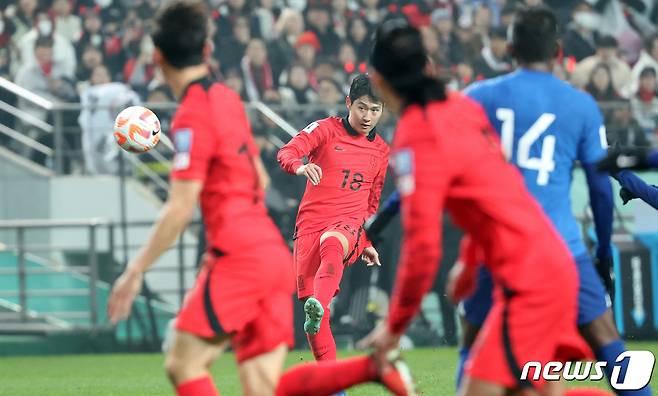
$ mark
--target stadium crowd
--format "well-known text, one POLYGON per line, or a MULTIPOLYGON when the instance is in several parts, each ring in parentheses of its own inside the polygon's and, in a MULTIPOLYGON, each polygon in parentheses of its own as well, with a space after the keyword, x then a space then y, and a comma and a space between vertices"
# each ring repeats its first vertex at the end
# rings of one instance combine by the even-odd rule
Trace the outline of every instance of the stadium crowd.
MULTIPOLYGON (((209 16, 213 44, 212 73, 238 92, 245 101, 263 100, 279 111, 299 129, 309 122, 339 112, 352 76, 365 70, 374 27, 385 18, 402 14, 419 27, 436 73, 449 81, 452 88, 463 88, 473 81, 508 73, 513 67, 507 45, 507 29, 518 6, 542 4, 541 0, 209 0, 213 12, 209 16)), ((174 101, 153 63, 153 45, 148 34, 150 21, 161 0, 1 0, 0 5, 0 75, 48 99, 67 102, 95 103, 107 94, 94 94, 100 86, 111 85, 115 97, 137 97, 146 102, 174 101)), ((639 145, 648 145, 658 132, 657 74, 658 70, 658 4, 651 0, 543 0, 559 16, 563 32, 563 55, 555 67, 556 74, 591 93, 601 104, 606 116, 610 141, 639 145)), ((44 119, 48 116, 44 111, 19 101, 19 106, 44 119)), ((266 133, 271 124, 256 122, 256 133, 266 133)), ((85 118, 73 117, 85 131, 85 118)), ((79 140, 67 139, 71 146, 80 147, 79 140)))

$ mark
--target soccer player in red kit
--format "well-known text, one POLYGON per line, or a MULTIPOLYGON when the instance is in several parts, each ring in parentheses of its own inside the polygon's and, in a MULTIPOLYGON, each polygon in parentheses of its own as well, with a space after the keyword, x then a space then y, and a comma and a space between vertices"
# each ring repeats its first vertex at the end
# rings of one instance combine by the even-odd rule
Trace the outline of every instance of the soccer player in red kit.
POLYGON ((195 285, 188 293, 176 320, 172 346, 167 352, 165 368, 178 395, 210 396, 218 394, 207 369, 230 343, 234 347, 244 393, 251 396, 272 394, 281 373, 288 347, 293 344, 292 317, 292 258, 284 239, 267 213, 263 198, 266 175, 253 139, 246 113, 238 95, 227 87, 210 79, 205 61, 211 48, 207 39, 207 9, 201 1, 171 1, 158 12, 152 34, 155 49, 154 58, 180 104, 172 121, 171 132, 175 146, 169 195, 148 241, 115 283, 108 304, 109 317, 113 324, 129 315, 132 303, 142 286, 143 274, 178 237, 190 220, 199 200, 209 246, 195 285))
MULTIPOLYGON (((435 280, 440 258, 442 211, 447 210, 456 224, 465 230, 468 236, 464 242, 465 257, 473 257, 464 264, 472 266, 482 258, 493 275, 496 289, 493 306, 477 339, 458 395, 470 395, 543 394, 556 390, 552 383, 521 381, 521 369, 527 361, 547 362, 585 357, 591 354, 576 328, 578 278, 573 259, 565 244, 525 187, 521 175, 503 158, 499 144, 482 108, 472 100, 457 93, 447 94, 441 82, 423 74, 426 58, 419 31, 401 20, 390 20, 378 29, 371 60, 374 69, 373 80, 387 105, 400 114, 393 145, 392 163, 398 189, 402 197, 401 208, 404 235, 398 275, 386 321, 369 335, 362 344, 375 347, 378 357, 397 347, 401 335, 419 309, 420 302, 435 280)), ((455 278, 458 284, 462 274, 473 274, 473 268, 463 269, 455 278)))
POLYGON ((361 254, 369 265, 380 264, 377 252, 367 239, 362 227, 365 220, 377 211, 388 164, 389 149, 387 143, 376 133, 375 128, 382 114, 382 103, 374 93, 368 76, 362 73, 353 79, 346 102, 349 112, 346 118, 331 117, 311 123, 281 149, 278 154, 278 160, 283 169, 290 173, 308 178, 306 189, 300 205, 296 223, 294 253, 298 298, 305 301, 304 306, 306 317, 304 328, 316 360, 336 360, 336 348, 329 324, 329 303, 338 291, 344 265, 352 264, 361 254), (303 157, 308 157, 308 164, 302 162, 303 157))

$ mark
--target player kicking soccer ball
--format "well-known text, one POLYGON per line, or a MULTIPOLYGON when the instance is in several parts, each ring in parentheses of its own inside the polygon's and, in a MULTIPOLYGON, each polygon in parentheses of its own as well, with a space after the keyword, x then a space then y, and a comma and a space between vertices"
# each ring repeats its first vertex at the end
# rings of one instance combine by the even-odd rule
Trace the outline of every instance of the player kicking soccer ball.
POLYGON ((171 348, 167 352, 165 368, 178 396, 215 396, 219 395, 208 370, 229 345, 233 345, 244 396, 262 396, 327 395, 363 382, 379 382, 397 396, 413 395, 403 363, 396 359, 387 360, 385 364, 376 366, 372 356, 363 356, 322 364, 303 365, 292 368, 281 377, 285 356, 293 341, 292 310, 292 257, 278 230, 268 215, 263 200, 266 175, 253 140, 246 113, 238 95, 227 87, 210 79, 205 61, 211 50, 208 34, 206 5, 201 1, 169 0, 157 13, 152 34, 156 49, 154 57, 169 85, 180 103, 172 122, 172 136, 176 150, 172 165, 171 184, 167 201, 148 241, 114 284, 108 305, 108 317, 115 324, 129 315, 133 301, 141 289, 144 274, 183 231, 200 201, 209 247, 197 279, 177 316, 171 348))
POLYGON ((398 274, 386 321, 367 337, 361 345, 374 347, 383 365, 387 352, 397 347, 401 336, 419 309, 423 297, 434 283, 440 259, 442 211, 447 210, 455 223, 467 232, 466 251, 473 251, 483 258, 496 283, 493 307, 477 340, 465 378, 459 390, 459 395, 466 396, 521 394, 526 395, 551 394, 557 384, 545 382, 523 383, 520 378, 521 366, 530 361, 548 362, 555 360, 564 361, 588 356, 591 352, 579 334, 576 325, 578 278, 573 259, 564 243, 526 188, 517 170, 505 161, 496 136, 482 108, 471 99, 457 93, 447 93, 442 82, 423 74, 427 58, 419 31, 402 20, 390 20, 377 30, 371 62, 375 70, 372 79, 387 105, 400 114, 393 145, 392 163, 401 200, 402 223, 404 235, 398 274))
POLYGON ((330 316, 329 305, 334 295, 338 293, 344 266, 353 264, 360 255, 370 265, 380 265, 377 251, 367 239, 363 230, 365 220, 376 213, 387 169, 389 150, 388 145, 376 132, 375 128, 382 114, 383 104, 373 91, 369 76, 362 74, 355 77, 345 102, 349 113, 345 118, 331 117, 311 123, 281 149, 278 154, 278 161, 286 172, 308 178, 305 192, 299 207, 294 238, 294 265, 296 273, 298 299, 303 300, 306 317, 304 329, 315 358, 319 361, 336 359, 336 348, 329 322, 330 316), (302 162, 302 157, 308 157, 308 164, 302 162))

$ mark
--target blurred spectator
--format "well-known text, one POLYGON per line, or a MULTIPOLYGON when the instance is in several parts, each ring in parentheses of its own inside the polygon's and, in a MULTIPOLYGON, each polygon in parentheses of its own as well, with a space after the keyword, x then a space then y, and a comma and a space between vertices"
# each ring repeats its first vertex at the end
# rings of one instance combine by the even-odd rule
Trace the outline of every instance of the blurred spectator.
POLYGON ((242 75, 238 69, 229 69, 225 74, 225 79, 223 83, 240 95, 243 101, 247 99, 244 88, 244 82, 242 78, 242 75))
POLYGON ((139 103, 139 96, 125 84, 111 81, 110 71, 102 64, 93 69, 90 85, 81 92, 81 104, 83 109, 78 118, 78 123, 82 131, 81 137, 84 162, 86 173, 97 174, 116 173, 118 169, 116 158, 119 150, 112 133, 115 116, 122 108, 139 103))
MULTIPOLYGON (((102 21, 99 14, 99 10, 91 8, 83 8, 81 12, 83 16, 83 25, 81 34, 78 40, 77 47, 78 56, 80 55, 83 49, 90 45, 97 47, 100 47, 104 45, 104 38, 102 30, 102 21)), ((118 49, 120 49, 120 45, 118 49)))
POLYGON ((387 11, 382 7, 381 8, 380 0, 360 0, 359 2, 361 6, 360 11, 366 22, 372 26, 379 25, 377 24, 381 23, 387 11))
POLYGON ((330 9, 326 6, 318 4, 313 6, 311 3, 307 9, 306 18, 308 24, 307 29, 315 33, 320 43, 321 50, 323 55, 334 56, 337 54, 340 41, 340 37, 334 32, 330 17, 330 9))
POLYGON ((15 31, 15 27, 12 21, 12 19, 8 17, 4 11, 0 7, 0 48, 9 48, 10 42, 15 31))
POLYGON ((239 19, 246 18, 248 28, 249 26, 249 11, 246 6, 247 0, 229 0, 222 3, 219 8, 216 14, 218 31, 215 40, 216 42, 221 39, 230 36, 234 34, 235 24, 239 19))
POLYGON ((658 74, 658 35, 654 35, 647 39, 645 49, 641 53, 637 63, 633 66, 632 72, 633 80, 631 90, 633 92, 637 91, 639 80, 639 78, 641 71, 648 67, 653 68, 658 74))
POLYGON ((629 63, 634 63, 637 59, 642 48, 642 38, 633 28, 629 18, 632 18, 631 10, 637 7, 644 7, 644 2, 641 0, 597 0, 596 7, 601 17, 598 26, 598 30, 601 35, 608 35, 613 37, 620 42, 619 48, 621 49, 620 57, 629 63))
POLYGON ((436 9, 432 14, 432 24, 435 28, 438 35, 439 49, 442 53, 442 58, 447 60, 452 66, 461 60, 462 56, 461 50, 458 38, 454 30, 454 25, 451 11, 444 9, 436 9))
POLYGON ((657 87, 656 72, 653 68, 647 67, 641 71, 640 76, 638 93, 631 99, 631 105, 634 117, 639 124, 647 133, 654 134, 658 125, 658 100, 656 91, 657 87))
MULTIPOLYGON (((15 78, 15 83, 35 94, 52 101, 73 102, 77 100, 77 95, 73 82, 69 79, 70 75, 68 70, 54 56, 54 45, 53 38, 48 36, 41 36, 36 39, 34 44, 33 53, 30 60, 22 65, 15 78)), ((48 114, 46 110, 19 97, 18 108, 44 121, 47 119, 48 114)), ((33 128, 29 123, 21 128, 28 137, 47 144, 51 142, 52 136, 43 134, 40 130, 33 128)), ((45 164, 45 157, 39 153, 33 153, 28 149, 21 153, 26 157, 31 157, 39 163, 45 164)), ((71 140, 72 136, 68 134, 67 139, 68 147, 77 147, 75 141, 71 140)))
MULTIPOLYGON (((217 56, 220 62, 222 71, 239 67, 241 60, 245 53, 247 46, 251 39, 251 33, 248 19, 245 17, 237 17, 234 21, 232 34, 227 36, 222 36, 218 33, 219 40, 215 41, 216 45, 215 47, 218 51, 217 56)), ((218 32, 222 30, 218 28, 218 32)))
POLYGON ((471 29, 470 25, 464 25, 460 24, 455 31, 461 49, 462 55, 461 61, 470 62, 474 59, 480 56, 480 52, 482 48, 482 41, 479 35, 476 35, 473 29, 471 29))
POLYGON ((347 18, 350 11, 348 7, 348 0, 333 0, 331 3, 331 22, 334 30, 337 35, 343 40, 347 37, 347 18))
POLYGON ((75 76, 77 81, 78 91, 81 92, 91 78, 92 72, 95 68, 103 63, 103 54, 100 49, 90 44, 89 43, 82 53, 81 61, 78 66, 75 76))
POLYGON ((457 89, 461 89, 467 86, 475 80, 475 74, 473 68, 470 63, 464 62, 459 62, 455 67, 455 71, 457 82, 457 89))
POLYGON ((297 62, 299 62, 306 70, 311 86, 315 86, 316 82, 316 79, 314 75, 313 69, 315 65, 316 54, 321 50, 321 45, 316 35, 312 32, 306 31, 299 36, 297 41, 295 44, 295 51, 297 62))
POLYGON ((253 101, 261 101, 266 91, 272 90, 274 86, 271 68, 267 56, 267 50, 264 43, 261 39, 252 39, 248 45, 244 56, 241 61, 241 70, 248 100, 253 101))
POLYGON ((154 46, 150 37, 151 36, 143 36, 140 43, 138 55, 135 57, 130 57, 127 61, 124 67, 124 81, 129 84, 132 88, 144 97, 148 86, 154 77, 156 69, 153 59, 154 46))
POLYGON ((507 32, 505 28, 500 27, 496 28, 492 28, 489 34, 488 44, 483 47, 479 58, 474 61, 473 67, 476 78, 490 78, 510 72, 512 69, 511 59, 507 53, 508 44, 507 43, 507 32))
POLYGON ((338 60, 346 76, 351 74, 360 72, 365 73, 366 71, 366 64, 363 62, 360 63, 357 59, 356 51, 352 45, 348 42, 344 42, 339 49, 338 60))
POLYGON ((20 40, 17 44, 21 60, 21 64, 25 65, 33 62, 35 53, 34 50, 36 41, 39 36, 52 37, 54 45, 53 52, 54 61, 58 63, 65 76, 73 78, 75 72, 77 60, 74 47, 68 39, 58 34, 54 30, 54 25, 52 20, 47 13, 38 13, 35 19, 35 24, 31 30, 22 36, 20 40))
POLYGON ((599 16, 588 2, 582 1, 573 9, 572 16, 573 21, 568 24, 564 40, 564 55, 568 57, 572 57, 578 62, 586 58, 595 54, 598 35, 597 31, 599 20, 599 16))
POLYGON ((360 18, 351 18, 348 22, 348 41, 356 51, 358 61, 363 62, 367 61, 369 56, 371 45, 371 41, 369 38, 369 30, 364 20, 360 18))
POLYGON ((315 102, 317 95, 314 90, 310 87, 307 73, 305 69, 302 65, 297 64, 292 66, 291 66, 288 72, 288 80, 287 84, 280 87, 279 91, 281 98, 281 103, 285 105, 293 105, 306 104, 315 102))
POLYGON ((481 3, 477 3, 474 10, 473 15, 473 19, 472 28, 477 35, 484 39, 489 33, 491 29, 493 22, 493 18, 492 13, 490 8, 487 4, 481 3))
POLYGON ((318 80, 318 99, 317 103, 322 106, 322 110, 315 114, 312 118, 315 119, 321 119, 326 117, 339 115, 339 105, 345 101, 345 96, 339 83, 332 79, 324 78, 318 80))
POLYGON ((15 6, 11 6, 6 9, 6 15, 14 27, 14 30, 12 40, 15 43, 19 42, 26 33, 33 27, 38 5, 38 0, 19 0, 15 6))
POLYGON ((295 51, 294 46, 300 36, 304 30, 304 21, 300 12, 290 8, 284 8, 274 27, 275 31, 276 39, 268 44, 270 51, 270 59, 272 67, 274 81, 279 83, 281 74, 295 57, 295 51))
POLYGON ((82 31, 81 20, 77 15, 72 15, 72 0, 53 0, 52 9, 55 16, 55 32, 68 40, 72 43, 76 42, 80 39, 82 31))
MULTIPOLYGON (((71 77, 67 68, 58 60, 54 57, 54 45, 52 37, 44 36, 39 36, 35 42, 30 59, 23 64, 16 75, 15 82, 22 87, 34 93, 47 99, 56 101, 61 98, 67 98, 71 96, 64 85, 63 80, 68 77, 71 77)), ((27 101, 19 100, 19 107, 27 111, 45 121, 47 115, 46 111, 40 107, 36 107, 27 101)))
POLYGON ((449 60, 445 57, 445 53, 441 51, 440 42, 436 31, 433 26, 429 25, 430 26, 422 26, 419 28, 421 35, 423 45, 427 54, 435 65, 436 64, 443 66, 448 66, 449 60))
POLYGON ((608 144, 613 147, 617 145, 625 147, 628 146, 649 146, 650 143, 643 129, 633 117, 631 110, 631 106, 628 100, 615 101, 613 107, 611 120, 606 126, 607 138, 608 144))
POLYGON ((274 4, 274 0, 258 0, 259 6, 255 8, 252 15, 253 21, 253 29, 254 36, 259 37, 266 41, 269 41, 275 38, 275 31, 274 27, 275 21, 274 4))
POLYGON ((337 70, 335 63, 332 58, 326 56, 322 56, 317 58, 314 70, 314 74, 317 80, 325 79, 329 79, 337 81, 341 84, 345 82, 346 76, 341 70, 337 70))
POLYGON ((500 20, 500 26, 507 28, 513 24, 514 16, 516 12, 516 8, 514 4, 507 2, 501 11, 500 20))
POLYGON ((613 86, 618 93, 624 97, 628 97, 628 91, 631 80, 631 71, 629 67, 618 55, 618 46, 617 41, 614 37, 608 36, 600 37, 595 55, 586 58, 577 64, 572 74, 571 79, 572 83, 577 86, 582 88, 586 85, 595 66, 601 63, 607 65, 611 73, 613 86))
POLYGON ((597 64, 590 74, 590 79, 585 88, 586 91, 591 94, 596 101, 610 101, 620 99, 613 86, 609 67, 605 64, 597 64))

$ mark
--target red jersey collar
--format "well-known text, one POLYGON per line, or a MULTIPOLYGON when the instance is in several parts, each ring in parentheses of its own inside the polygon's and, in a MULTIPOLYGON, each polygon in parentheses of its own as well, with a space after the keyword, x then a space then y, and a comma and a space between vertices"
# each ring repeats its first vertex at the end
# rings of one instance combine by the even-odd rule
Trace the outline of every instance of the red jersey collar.
POLYGON ((204 91, 207 91, 215 81, 214 79, 209 76, 211 75, 205 75, 204 77, 191 81, 183 90, 178 102, 181 103, 184 99, 185 98, 190 87, 196 84, 201 84, 202 88, 203 86, 204 91))
MULTIPOLYGON (((348 116, 345 117, 341 119, 341 120, 344 127, 350 136, 362 136, 362 134, 361 134, 352 127, 348 120, 348 116)), ((368 141, 374 141, 374 140, 376 136, 376 127, 371 130, 371 131, 367 136, 368 141)))

